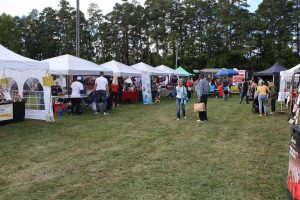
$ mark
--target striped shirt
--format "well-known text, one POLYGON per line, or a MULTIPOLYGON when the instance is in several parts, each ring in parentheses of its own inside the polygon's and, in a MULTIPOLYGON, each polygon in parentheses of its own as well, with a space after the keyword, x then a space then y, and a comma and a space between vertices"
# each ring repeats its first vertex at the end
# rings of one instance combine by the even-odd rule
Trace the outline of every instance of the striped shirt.
POLYGON ((205 94, 207 94, 208 96, 210 87, 209 84, 209 83, 206 79, 202 79, 198 82, 197 89, 197 93, 198 97, 200 97, 205 94))

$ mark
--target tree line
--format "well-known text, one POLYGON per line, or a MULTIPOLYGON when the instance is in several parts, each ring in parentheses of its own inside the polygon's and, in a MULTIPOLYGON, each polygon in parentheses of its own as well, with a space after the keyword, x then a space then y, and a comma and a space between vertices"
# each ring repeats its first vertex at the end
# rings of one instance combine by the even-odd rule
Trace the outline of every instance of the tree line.
MULTIPOLYGON (((178 64, 189 70, 207 68, 233 68, 246 69, 252 71, 258 71, 269 67, 277 61, 289 68, 294 66, 300 62, 300 0, 263 0, 254 14, 248 11, 247 0, 146 0, 143 7, 135 0, 131 2, 124 0, 122 4, 116 3, 111 12, 104 15, 97 4, 90 4, 86 16, 81 11, 80 18, 80 33, 81 39, 80 56, 85 59, 100 63, 114 59, 129 65, 142 61, 153 66, 164 64, 171 67, 175 67, 176 55, 178 64)), ((64 54, 75 55, 76 23, 76 10, 65 0, 61 0, 57 10, 47 6, 40 12, 34 8, 27 16, 15 17, 3 13, 0 17, 0 43, 14 51, 28 57, 39 60, 53 57, 64 54)))

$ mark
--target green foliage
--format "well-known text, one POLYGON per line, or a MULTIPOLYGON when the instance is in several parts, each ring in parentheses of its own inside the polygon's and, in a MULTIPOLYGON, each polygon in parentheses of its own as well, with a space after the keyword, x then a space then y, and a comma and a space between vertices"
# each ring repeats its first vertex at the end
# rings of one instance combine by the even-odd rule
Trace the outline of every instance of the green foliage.
POLYGON ((4 13, 1 15, 0 16, 0 44, 18 53, 21 53, 22 48, 21 43, 21 33, 17 27, 16 22, 16 20, 11 16, 4 13))

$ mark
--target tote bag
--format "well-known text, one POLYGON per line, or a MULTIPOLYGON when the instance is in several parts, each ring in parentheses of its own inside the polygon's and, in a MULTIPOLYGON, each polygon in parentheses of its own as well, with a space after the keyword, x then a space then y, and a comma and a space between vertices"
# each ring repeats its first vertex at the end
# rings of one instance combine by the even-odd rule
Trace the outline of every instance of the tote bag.
POLYGON ((198 104, 194 104, 194 112, 202 112, 206 111, 205 104, 206 103, 196 103, 198 104))

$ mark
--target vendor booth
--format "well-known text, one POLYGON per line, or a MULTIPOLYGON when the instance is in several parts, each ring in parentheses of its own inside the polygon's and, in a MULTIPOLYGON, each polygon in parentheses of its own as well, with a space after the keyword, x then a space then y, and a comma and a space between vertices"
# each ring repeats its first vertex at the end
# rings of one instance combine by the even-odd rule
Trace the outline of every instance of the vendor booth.
POLYGON ((99 75, 99 72, 102 71, 104 72, 104 75, 112 75, 112 70, 107 69, 87 60, 82 59, 68 54, 64 55, 63 55, 44 60, 44 61, 49 63, 49 65, 50 73, 54 75, 70 75, 74 76, 79 75, 99 75))
MULTIPOLYGON (((60 109, 68 110, 67 108, 71 106, 70 102, 81 101, 82 105, 86 103, 88 95, 93 91, 94 81, 89 84, 89 76, 95 76, 93 77, 99 76, 99 72, 102 71, 104 72, 104 75, 113 75, 113 71, 102 67, 92 62, 67 54, 48 59, 43 60, 49 63, 50 74, 57 76, 57 79, 54 81, 58 84, 52 88, 54 107, 54 111, 58 113, 60 109), (83 94, 79 97, 75 97, 69 96, 69 92, 68 90, 73 80, 73 76, 85 76, 86 86, 85 84, 86 94, 83 94), (56 91, 58 86, 62 88, 61 91, 56 91), (64 91, 62 89, 67 89, 64 91)), ((79 108, 85 108, 82 106, 79 108)))
POLYGON ((173 86, 177 84, 178 77, 176 76, 182 76, 182 74, 181 74, 175 70, 171 68, 164 65, 161 65, 154 68, 161 70, 160 71, 164 72, 169 75, 163 78, 166 79, 163 82, 161 86, 160 96, 165 97, 172 96, 172 91, 173 93, 175 92, 174 89, 176 88, 173 86), (177 83, 173 84, 173 79, 176 78, 176 82, 177 83))
POLYGON ((123 101, 129 102, 138 101, 140 100, 140 78, 142 74, 138 71, 122 63, 113 60, 108 62, 107 62, 100 65, 100 67, 102 67, 113 71, 113 75, 116 79, 116 83, 112 85, 112 89, 115 97, 114 98, 116 102, 118 98, 118 103, 122 105, 123 101), (124 81, 122 80, 125 79, 124 81))
POLYGON ((168 73, 166 73, 155 68, 149 65, 142 62, 139 63, 131 66, 131 67, 141 72, 142 74, 142 84, 143 100, 144 104, 151 104, 153 98, 159 99, 159 90, 160 90, 157 86, 157 85, 152 82, 154 84, 151 84, 151 76, 168 76, 168 73))
POLYGON ((164 65, 162 65, 155 67, 155 68, 169 75, 176 75, 179 73, 177 71, 171 68, 164 65))
POLYGON ((141 76, 141 72, 137 71, 138 70, 133 69, 127 65, 124 64, 116 61, 114 60, 107 62, 100 65, 100 67, 107 68, 105 69, 112 70, 113 72, 113 76, 122 77, 126 78, 126 77, 130 76, 131 77, 137 76, 139 77, 141 76))
POLYGON ((181 67, 179 67, 176 69, 177 73, 177 75, 182 76, 195 76, 195 75, 190 73, 184 69, 184 68, 180 66, 181 67))
POLYGON ((143 74, 149 74, 151 76, 165 76, 169 75, 169 74, 153 67, 149 65, 142 62, 138 63, 130 66, 136 70, 140 71, 143 74))
POLYGON ((280 73, 281 71, 285 71, 288 69, 286 68, 279 63, 277 61, 273 66, 263 71, 258 72, 254 73, 254 74, 255 77, 259 77, 265 79, 273 80, 274 84, 275 82, 276 87, 279 87, 280 83, 280 73))
POLYGON ((291 84, 291 80, 294 74, 298 77, 299 75, 300 74, 295 74, 295 73, 300 70, 300 64, 299 64, 294 67, 288 70, 282 71, 280 73, 280 91, 285 91, 289 90, 291 84))
MULTIPOLYGON (((31 119, 46 120, 53 120, 53 113, 51 107, 51 90, 50 86, 43 85, 43 77, 47 77, 49 66, 48 62, 43 62, 30 59, 17 54, 4 47, 0 44, 0 66, 1 90, 7 95, 4 108, 5 107, 2 111, 9 112, 10 109, 16 116, 18 112, 19 113, 17 117, 21 120, 21 116, 25 108, 25 118, 31 119), (10 103, 12 105, 6 105, 10 103)), ((5 114, 1 114, 9 116, 9 113, 5 114)))

